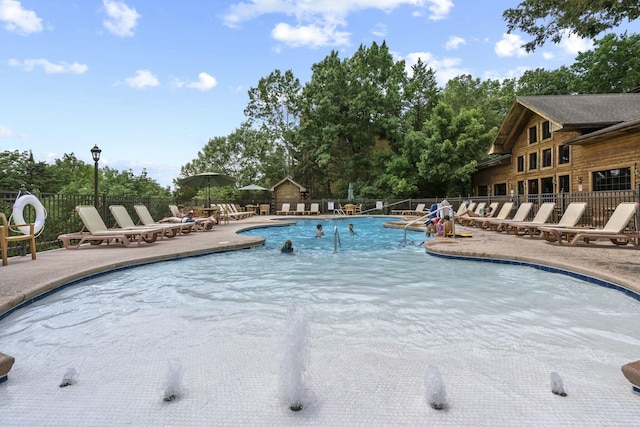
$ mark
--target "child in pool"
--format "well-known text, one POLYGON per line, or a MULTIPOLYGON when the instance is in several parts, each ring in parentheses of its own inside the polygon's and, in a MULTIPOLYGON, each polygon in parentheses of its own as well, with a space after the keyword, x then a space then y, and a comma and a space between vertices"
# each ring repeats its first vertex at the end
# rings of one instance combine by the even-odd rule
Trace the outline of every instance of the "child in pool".
POLYGON ((281 253, 292 254, 294 253, 294 251, 291 240, 286 240, 284 246, 280 249, 281 253))

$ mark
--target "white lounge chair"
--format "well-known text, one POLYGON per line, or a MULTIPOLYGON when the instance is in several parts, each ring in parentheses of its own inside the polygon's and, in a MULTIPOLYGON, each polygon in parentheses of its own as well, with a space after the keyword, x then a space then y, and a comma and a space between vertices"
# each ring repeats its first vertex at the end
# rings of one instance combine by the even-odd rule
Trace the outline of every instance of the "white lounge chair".
POLYGON ((290 203, 283 203, 280 211, 276 211, 276 214, 279 215, 288 215, 291 213, 290 210, 290 203))
MULTIPOLYGON (((160 235, 164 237, 166 229, 158 226, 152 226, 136 225, 126 209, 123 205, 110 205, 109 209, 116 222, 117 226, 116 228, 119 228, 127 230, 140 230, 142 231, 152 229, 162 229, 163 233, 160 235)), ((172 232, 166 237, 175 237, 176 232, 172 232)))
POLYGON ((512 219, 505 219, 501 220, 492 218, 487 218, 483 225, 484 228, 489 229, 496 231, 504 231, 509 223, 521 222, 525 221, 531 210, 534 204, 530 202, 522 202, 512 219))
POLYGON ((191 232, 195 223, 171 223, 167 222, 159 223, 154 220, 146 205, 134 205, 134 209, 142 225, 149 226, 161 227, 167 230, 164 235, 172 234, 174 235, 178 233, 186 234, 191 232))
POLYGON ((304 215, 305 213, 305 203, 298 203, 297 206, 296 211, 294 211, 294 214, 297 215, 304 215))
POLYGON ((572 202, 567 207, 564 213, 557 224, 543 224, 527 223, 516 224, 514 227, 514 231, 516 235, 528 235, 533 238, 542 238, 543 236, 539 229, 541 227, 547 226, 560 227, 574 227, 580 220, 586 208, 587 204, 586 202, 572 202))
POLYGON ((505 223, 505 230, 508 234, 511 230, 517 235, 522 236, 528 233, 531 226, 535 226, 536 227, 547 223, 551 217, 555 209, 555 202, 544 202, 539 208, 534 217, 531 221, 513 222, 505 223))
MULTIPOLYGON (((488 220, 503 220, 507 219, 511 212, 513 208, 514 204, 513 202, 505 202, 498 213, 490 217, 471 217, 468 221, 467 225, 480 227, 485 228, 484 223, 488 220)), ((496 207, 492 212, 498 208, 496 207)))
POLYGON ((305 211, 305 214, 308 215, 318 215, 320 214, 319 207, 319 203, 312 203, 311 202, 309 211, 305 211))
POLYGON ((150 243, 155 242, 162 234, 162 229, 158 228, 136 229, 131 230, 123 229, 108 229, 94 205, 76 206, 76 211, 83 223, 83 229, 79 232, 60 235, 57 239, 61 240, 65 248, 70 249, 77 249, 84 243, 88 242, 94 245, 98 245, 102 243, 110 244, 112 242, 117 242, 129 247, 131 243, 136 242, 139 244, 143 242, 150 243))
POLYGON ((560 244, 564 241, 569 242, 569 245, 575 246, 581 241, 588 244, 591 240, 603 239, 609 239, 613 243, 617 245, 625 245, 629 243, 638 248, 636 239, 640 238, 640 233, 637 231, 625 231, 626 228, 638 209, 638 204, 634 202, 624 202, 619 204, 603 228, 599 229, 594 228, 566 227, 538 227, 545 239, 560 244))

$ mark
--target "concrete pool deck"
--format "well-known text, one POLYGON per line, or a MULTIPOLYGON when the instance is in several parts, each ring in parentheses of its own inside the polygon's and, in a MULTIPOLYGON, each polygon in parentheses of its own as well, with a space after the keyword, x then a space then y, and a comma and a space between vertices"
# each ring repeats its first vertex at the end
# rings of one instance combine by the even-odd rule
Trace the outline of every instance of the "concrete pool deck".
MULTIPOLYGON (((198 232, 170 239, 165 238, 152 244, 135 244, 128 248, 118 244, 83 247, 75 250, 59 249, 37 253, 37 258, 34 262, 30 256, 11 257, 7 266, 0 267, 0 316, 29 301, 68 283, 119 268, 146 263, 263 245, 264 239, 236 234, 239 230, 273 224, 275 219, 299 219, 303 217, 255 216, 250 218, 219 225, 211 232, 198 232)), ((435 238, 427 242, 425 246, 429 252, 443 255, 510 260, 550 266, 582 274, 613 283, 640 295, 640 251, 630 246, 616 246, 607 240, 593 242, 587 246, 572 247, 554 244, 542 240, 457 225, 456 232, 473 234, 471 238, 435 238)), ((329 216, 306 217, 302 219, 333 218, 329 216)), ((403 226, 403 223, 394 222, 393 226, 403 226)))

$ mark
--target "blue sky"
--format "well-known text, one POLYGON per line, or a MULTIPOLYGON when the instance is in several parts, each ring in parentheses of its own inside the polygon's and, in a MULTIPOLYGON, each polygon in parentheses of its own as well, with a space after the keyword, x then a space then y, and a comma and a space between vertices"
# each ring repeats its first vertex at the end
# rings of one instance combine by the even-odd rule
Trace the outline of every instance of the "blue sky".
MULTIPOLYGON (((145 167, 150 177, 164 185, 171 185, 183 165, 193 159, 210 138, 229 135, 243 122, 248 90, 275 70, 290 70, 304 83, 309 80, 312 66, 336 49, 346 59, 360 46, 385 41, 398 60, 405 60, 408 68, 420 58, 435 70, 440 84, 461 73, 492 79, 520 76, 525 70, 539 68, 554 69, 573 62, 577 52, 592 48, 589 42, 570 35, 558 45, 550 44, 528 55, 519 47, 526 38, 517 34, 507 35, 501 12, 518 4, 520 0, 245 0, 241 2, 193 0, 183 1, 149 0, 0 0, 0 150, 32 150, 37 161, 51 161, 68 152, 91 164, 90 150, 95 143, 103 150, 100 164, 120 170, 132 170, 137 174, 145 167)), ((623 27, 631 32, 640 32, 638 22, 623 27)))

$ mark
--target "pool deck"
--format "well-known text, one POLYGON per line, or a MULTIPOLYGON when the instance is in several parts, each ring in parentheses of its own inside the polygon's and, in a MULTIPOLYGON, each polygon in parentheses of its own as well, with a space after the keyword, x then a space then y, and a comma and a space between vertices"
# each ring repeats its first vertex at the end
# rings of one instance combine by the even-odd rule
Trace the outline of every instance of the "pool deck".
MULTIPOLYGON (((258 246, 264 244, 264 239, 236 234, 243 229, 275 224, 273 219, 316 219, 329 217, 271 216, 255 216, 250 218, 219 225, 209 232, 198 232, 170 239, 166 238, 151 244, 135 244, 128 248, 117 244, 83 247, 75 250, 61 249, 37 253, 37 258, 34 262, 30 256, 9 258, 8 266, 0 266, 0 316, 23 304, 66 284, 115 269, 158 261, 258 246)), ((425 243, 428 252, 435 254, 517 261, 554 267, 594 277, 623 287, 640 295, 640 251, 630 246, 616 246, 607 240, 593 242, 587 246, 572 247, 550 243, 542 240, 457 225, 456 232, 473 234, 471 238, 433 238, 425 243)))

